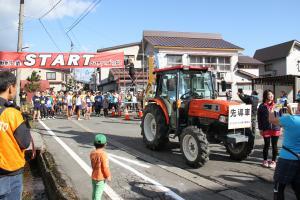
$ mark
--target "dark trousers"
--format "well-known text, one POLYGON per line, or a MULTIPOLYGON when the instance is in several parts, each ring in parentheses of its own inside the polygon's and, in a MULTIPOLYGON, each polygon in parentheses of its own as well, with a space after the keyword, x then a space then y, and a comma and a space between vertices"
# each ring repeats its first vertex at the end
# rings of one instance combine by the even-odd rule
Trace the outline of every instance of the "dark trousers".
MULTIPOLYGON (((284 194, 285 189, 287 185, 288 184, 276 183, 275 182, 274 189, 274 200, 283 200, 285 199, 284 194)), ((293 182, 292 181, 291 186, 296 196, 297 200, 300 200, 300 184, 298 184, 293 182)))
POLYGON ((41 118, 45 118, 48 117, 48 113, 47 108, 45 105, 41 105, 40 110, 41 114, 41 118))
POLYGON ((272 161, 275 161, 278 154, 278 150, 277 145, 279 137, 280 136, 273 136, 271 137, 264 137, 264 142, 263 155, 263 159, 266 160, 267 160, 268 156, 269 146, 270 148, 270 143, 272 143, 272 161))
POLYGON ((100 115, 102 107, 101 105, 95 105, 95 111, 96 115, 100 115))
POLYGON ((48 108, 47 111, 48 113, 48 117, 52 117, 53 119, 54 115, 54 110, 53 112, 52 108, 48 108))

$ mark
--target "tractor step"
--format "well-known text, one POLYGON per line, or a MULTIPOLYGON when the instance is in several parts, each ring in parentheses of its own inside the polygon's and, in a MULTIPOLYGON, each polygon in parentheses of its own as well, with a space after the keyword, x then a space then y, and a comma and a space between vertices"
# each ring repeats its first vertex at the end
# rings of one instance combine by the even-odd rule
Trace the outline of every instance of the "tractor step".
POLYGON ((248 142, 248 136, 240 134, 231 134, 227 135, 227 141, 228 143, 232 143, 234 144, 244 142, 248 142))

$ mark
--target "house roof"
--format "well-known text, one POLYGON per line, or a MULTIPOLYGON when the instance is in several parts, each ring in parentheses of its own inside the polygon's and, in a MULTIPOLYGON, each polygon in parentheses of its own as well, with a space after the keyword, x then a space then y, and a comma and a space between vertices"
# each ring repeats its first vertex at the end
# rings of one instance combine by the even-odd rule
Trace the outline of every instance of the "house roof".
POLYGON ((264 63, 260 61, 249 56, 239 55, 238 58, 238 63, 240 64, 255 65, 263 65, 264 63))
POLYGON ((171 47, 195 48, 207 48, 230 49, 242 49, 242 48, 224 40, 223 40, 221 35, 220 34, 208 33, 197 33, 179 32, 157 31, 144 31, 144 34, 143 34, 145 41, 149 43, 154 46, 171 47))
POLYGON ((251 79, 256 78, 257 78, 259 77, 251 73, 247 72, 243 70, 238 69, 237 72, 239 72, 239 73, 247 76, 251 78, 251 79))
POLYGON ((135 43, 130 43, 121 45, 115 46, 104 48, 99 49, 98 48, 97 53, 108 51, 120 49, 134 46, 140 46, 141 42, 133 42, 135 43))
POLYGON ((300 43, 296 40, 292 40, 290 41, 272 46, 256 50, 255 55, 254 53, 254 58, 263 62, 268 61, 274 60, 287 57, 288 56, 290 51, 293 46, 294 43, 296 42, 300 43))

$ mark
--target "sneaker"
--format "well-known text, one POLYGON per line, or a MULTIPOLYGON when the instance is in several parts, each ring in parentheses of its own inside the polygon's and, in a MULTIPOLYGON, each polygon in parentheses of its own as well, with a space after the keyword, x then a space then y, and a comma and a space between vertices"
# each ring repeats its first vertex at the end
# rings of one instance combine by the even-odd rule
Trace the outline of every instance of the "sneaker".
POLYGON ((264 160, 262 164, 262 166, 268 168, 269 166, 269 162, 266 160, 264 160))
POLYGON ((276 168, 276 162, 274 161, 270 161, 269 164, 269 168, 274 169, 276 168))

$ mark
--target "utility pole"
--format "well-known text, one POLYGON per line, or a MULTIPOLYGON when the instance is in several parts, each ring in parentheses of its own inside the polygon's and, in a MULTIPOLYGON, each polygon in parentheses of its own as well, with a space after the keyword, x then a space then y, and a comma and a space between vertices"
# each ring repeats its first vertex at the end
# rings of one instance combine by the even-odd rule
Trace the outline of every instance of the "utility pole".
MULTIPOLYGON (((24 1, 26 0, 20 0, 19 18, 18 35, 18 41, 17 48, 17 52, 21 52, 22 51, 22 47, 23 29, 24 11, 24 1)), ((16 71, 16 94, 17 92, 16 99, 16 103, 19 107, 20 103, 20 82, 21 69, 17 68, 16 71)))

